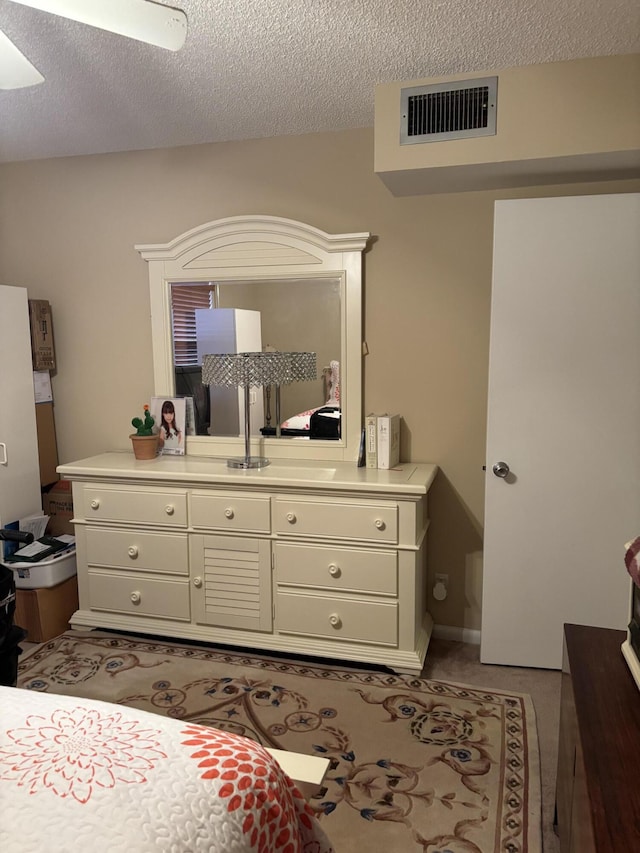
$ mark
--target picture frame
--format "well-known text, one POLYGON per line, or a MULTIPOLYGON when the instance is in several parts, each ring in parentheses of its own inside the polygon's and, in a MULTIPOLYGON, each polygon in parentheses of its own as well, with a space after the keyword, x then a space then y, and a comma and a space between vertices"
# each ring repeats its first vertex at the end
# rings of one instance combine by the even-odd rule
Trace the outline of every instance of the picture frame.
POLYGON ((159 437, 158 453, 162 455, 185 455, 186 449, 187 420, 186 413, 186 397, 170 397, 151 397, 150 410, 155 422, 154 431, 159 437))

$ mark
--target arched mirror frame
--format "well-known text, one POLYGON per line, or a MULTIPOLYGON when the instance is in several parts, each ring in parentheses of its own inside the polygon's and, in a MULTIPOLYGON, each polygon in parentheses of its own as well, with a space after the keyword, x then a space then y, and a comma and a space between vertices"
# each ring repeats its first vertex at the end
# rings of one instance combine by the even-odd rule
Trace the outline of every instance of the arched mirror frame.
MULTIPOLYGON (((285 278, 314 280, 325 278, 340 281, 341 315, 341 382, 342 438, 337 441, 284 439, 251 437, 252 452, 273 459, 307 459, 356 461, 359 449, 362 421, 362 255, 370 233, 330 234, 304 223, 272 216, 253 215, 231 217, 209 222, 183 233, 167 244, 135 245, 136 249, 149 264, 150 296, 155 396, 174 396, 175 380, 170 300, 171 283, 183 281, 214 281, 222 283, 237 281, 271 281, 285 278)), ((190 455, 220 457, 243 455, 243 437, 188 436, 187 451, 190 455)))

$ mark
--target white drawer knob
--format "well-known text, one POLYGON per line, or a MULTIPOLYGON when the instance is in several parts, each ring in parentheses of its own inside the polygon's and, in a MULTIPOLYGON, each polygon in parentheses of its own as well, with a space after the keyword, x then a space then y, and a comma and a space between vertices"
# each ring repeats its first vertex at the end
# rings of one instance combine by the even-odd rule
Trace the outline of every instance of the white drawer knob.
POLYGON ((335 564, 331 563, 333 564, 329 564, 328 569, 330 575, 335 578, 339 577, 341 573, 340 567, 335 564))
POLYGON ((291 512, 286 513, 286 518, 289 523, 293 524, 297 521, 295 513, 291 512))
POLYGON ((234 517, 234 510, 231 508, 227 508, 224 513, 225 517, 229 519, 233 519, 234 517))
POLYGON ((139 604, 141 600, 141 596, 140 592, 136 591, 131 593, 130 599, 133 604, 139 604))
POLYGON ((128 555, 132 558, 136 558, 138 555, 138 547, 134 545, 133 545, 128 548, 128 555))
POLYGON ((203 583, 202 578, 198 576, 194 578, 193 582, 194 586, 198 588, 202 587, 203 583))
POLYGON ((174 514, 175 510, 174 506, 169 504, 165 506, 165 510, 166 514, 170 516, 174 514))
POLYGON ((98 509, 100 505, 100 501, 97 499, 93 499, 90 503, 90 507, 95 510, 97 510, 98 509))
POLYGON ((338 614, 331 614, 329 617, 329 622, 332 627, 337 628, 341 627, 342 622, 338 614))
POLYGON ((381 519, 376 519, 375 523, 375 527, 379 530, 384 530, 385 528, 385 522, 381 519))

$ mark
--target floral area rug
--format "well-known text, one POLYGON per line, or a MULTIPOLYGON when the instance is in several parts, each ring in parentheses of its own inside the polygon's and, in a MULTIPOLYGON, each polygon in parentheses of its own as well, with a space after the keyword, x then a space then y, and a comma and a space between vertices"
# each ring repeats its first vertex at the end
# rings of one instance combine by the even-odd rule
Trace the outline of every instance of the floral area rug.
POLYGON ((292 660, 107 633, 70 631, 23 656, 17 685, 22 688, 104 700, 218 728, 252 738, 266 746, 328 757, 331 763, 322 787, 309 800, 338 853, 541 853, 541 809, 539 755, 533 707, 529 696, 374 671, 310 664, 292 660))

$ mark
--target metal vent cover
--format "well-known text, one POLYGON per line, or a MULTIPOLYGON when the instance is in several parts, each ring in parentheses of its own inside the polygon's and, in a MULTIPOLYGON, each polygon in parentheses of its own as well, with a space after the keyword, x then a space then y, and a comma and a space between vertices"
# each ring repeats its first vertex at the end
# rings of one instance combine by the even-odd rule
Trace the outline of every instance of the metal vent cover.
POLYGON ((405 88, 401 89, 401 122, 400 145, 458 139, 496 134, 497 90, 498 76, 405 88))

